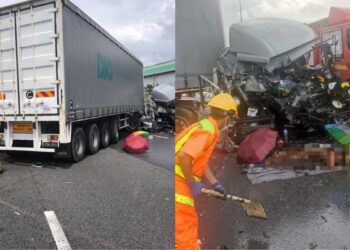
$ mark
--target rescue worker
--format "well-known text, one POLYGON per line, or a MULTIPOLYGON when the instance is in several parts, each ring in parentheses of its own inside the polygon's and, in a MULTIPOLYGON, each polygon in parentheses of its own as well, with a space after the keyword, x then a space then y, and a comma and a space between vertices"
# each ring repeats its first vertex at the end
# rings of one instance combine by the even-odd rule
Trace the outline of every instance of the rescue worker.
POLYGON ((225 189, 221 183, 217 181, 211 170, 207 165, 214 148, 219 138, 220 131, 227 123, 230 115, 237 115, 237 105, 233 98, 228 94, 218 94, 211 99, 208 105, 211 109, 210 116, 192 125, 176 136, 175 153, 175 247, 178 249, 200 249, 200 245, 198 239, 198 218, 196 213, 194 201, 193 197, 199 195, 204 185, 201 181, 202 176, 204 175, 213 188, 221 193, 225 193, 225 189))

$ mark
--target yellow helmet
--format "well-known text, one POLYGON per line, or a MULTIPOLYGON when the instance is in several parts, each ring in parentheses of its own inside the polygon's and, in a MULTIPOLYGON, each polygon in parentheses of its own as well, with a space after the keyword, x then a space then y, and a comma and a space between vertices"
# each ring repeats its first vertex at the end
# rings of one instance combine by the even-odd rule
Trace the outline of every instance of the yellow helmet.
POLYGON ((237 105, 235 101, 232 96, 226 93, 222 93, 215 96, 209 101, 208 106, 230 112, 231 110, 233 113, 237 113, 237 105))
POLYGON ((341 84, 341 88, 349 88, 350 87, 350 83, 348 82, 342 82, 341 84))

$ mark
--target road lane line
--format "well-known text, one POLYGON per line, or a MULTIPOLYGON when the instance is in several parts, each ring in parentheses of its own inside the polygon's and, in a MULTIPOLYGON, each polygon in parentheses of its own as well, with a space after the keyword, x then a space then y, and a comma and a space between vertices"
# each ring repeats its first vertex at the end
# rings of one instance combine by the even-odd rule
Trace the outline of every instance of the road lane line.
POLYGON ((48 223, 53 237, 56 243, 57 247, 58 250, 71 250, 71 247, 59 222, 54 212, 55 211, 45 211, 44 213, 48 223))

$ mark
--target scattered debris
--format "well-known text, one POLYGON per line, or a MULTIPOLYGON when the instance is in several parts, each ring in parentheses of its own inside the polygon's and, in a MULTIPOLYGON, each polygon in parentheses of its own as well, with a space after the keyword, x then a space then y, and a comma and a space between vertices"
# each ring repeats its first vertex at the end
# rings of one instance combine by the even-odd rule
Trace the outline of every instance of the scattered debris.
POLYGON ((242 234, 246 232, 243 230, 239 230, 239 234, 242 234))
POLYGON ((38 168, 43 168, 45 166, 37 165, 34 164, 30 166, 33 166, 31 167, 38 168))
POLYGON ((205 211, 204 210, 199 214, 201 218, 202 217, 205 215, 205 211))
POLYGON ((171 200, 167 197, 164 199, 167 201, 171 200))
POLYGON ((20 213, 15 211, 14 213, 17 215, 22 215, 20 213))
POLYGON ((154 137, 164 139, 170 139, 168 137, 156 135, 153 135, 154 137))
POLYGON ((326 217, 321 215, 321 217, 325 222, 329 222, 328 221, 326 217))
MULTIPOLYGON (((253 184, 255 184, 277 180, 281 180, 288 179, 305 176, 309 176, 327 173, 329 173, 333 171, 338 171, 336 170, 291 170, 281 169, 265 168, 267 169, 262 168, 258 168, 254 167, 255 168, 248 168, 246 173, 248 178, 251 182, 253 184)), ((321 185, 323 185, 319 183, 315 183, 316 186, 321 185)))
POLYGON ((315 242, 311 242, 309 245, 309 249, 316 249, 317 245, 318 246, 315 242))
POLYGON ((263 235, 266 239, 267 239, 271 238, 270 237, 264 230, 263 235))

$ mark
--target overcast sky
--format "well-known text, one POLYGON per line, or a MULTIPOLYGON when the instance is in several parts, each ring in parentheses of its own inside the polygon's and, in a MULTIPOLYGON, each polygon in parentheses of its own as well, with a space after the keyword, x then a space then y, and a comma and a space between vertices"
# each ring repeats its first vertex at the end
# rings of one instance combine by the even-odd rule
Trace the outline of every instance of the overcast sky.
MULTIPOLYGON (((350 0, 241 0, 243 20, 265 17, 275 17, 286 18, 306 23, 313 22, 328 16, 330 7, 332 6, 339 7, 345 7, 350 8, 350 0)), ((224 26, 226 37, 227 39, 228 29, 229 25, 240 21, 239 8, 239 0, 221 0, 221 6, 224 26)))
MULTIPOLYGON (((175 0, 70 0, 92 18, 139 58, 143 62, 145 66, 175 59, 175 0)), ((0 5, 5 5, 16 2, 20 2, 22 0, 0 0, 0 5)))
MULTIPOLYGON (((175 58, 175 19, 175 0, 70 0, 73 2, 129 49, 147 65, 163 62, 175 58)), ((346 7, 350 8, 350 0, 241 0, 242 6, 243 20, 262 17, 278 17, 287 18, 307 23, 315 21, 328 16, 330 6, 346 7)), ((240 21, 239 12, 239 0, 221 0, 221 6, 226 36, 230 24, 240 21)), ((20 0, 0 0, 1 5, 22 1, 20 0)))

